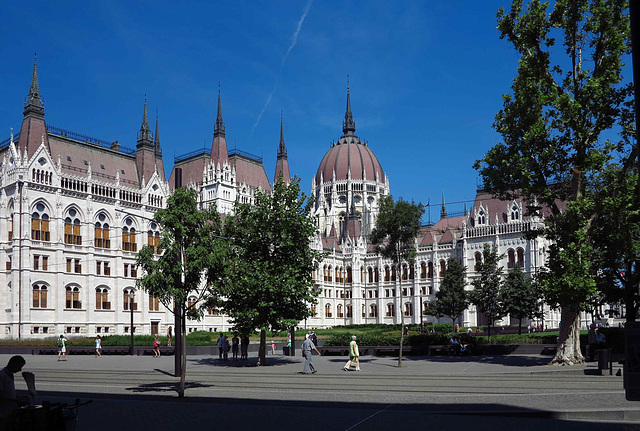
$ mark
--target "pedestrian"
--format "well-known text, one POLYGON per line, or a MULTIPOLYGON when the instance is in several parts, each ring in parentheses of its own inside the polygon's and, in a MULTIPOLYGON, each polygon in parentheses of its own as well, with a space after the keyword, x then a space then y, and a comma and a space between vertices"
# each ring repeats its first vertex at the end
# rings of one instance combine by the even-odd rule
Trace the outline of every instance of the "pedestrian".
POLYGON ((349 347, 349 360, 345 365, 343 369, 345 371, 349 371, 349 366, 355 365, 356 371, 360 371, 359 362, 359 349, 356 340, 357 339, 356 335, 353 335, 349 347))
POLYGON ((62 359, 66 360, 66 343, 67 339, 65 338, 63 334, 62 333, 59 337, 57 346, 58 348, 58 362, 62 359))
POLYGON ((248 347, 250 343, 250 340, 248 336, 244 335, 242 335, 241 340, 241 359, 248 359, 248 347))
POLYGON ((167 332, 168 343, 167 346, 170 347, 171 347, 172 343, 172 326, 169 326, 167 332))
POLYGON ((404 335, 408 335, 409 331, 409 328, 406 326, 404 326, 403 329, 403 333, 404 335))
POLYGON ((238 337, 237 333, 234 333, 234 337, 232 339, 232 348, 233 360, 238 360, 238 356, 239 344, 240 341, 238 337))
POLYGON ((153 349, 154 357, 158 357, 158 359, 161 355, 159 348, 160 344, 160 339, 158 334, 155 334, 155 338, 153 344, 153 349))
MULTIPOLYGON (((458 333, 460 328, 459 325, 459 323, 456 323, 455 332, 458 333)), ((407 335, 406 333, 405 335, 407 335)))
POLYGON ((316 331, 312 331, 310 336, 311 340, 314 344, 314 345, 318 346, 318 341, 317 336, 315 332, 316 331))
POLYGON ((95 345, 96 353, 96 357, 101 357, 102 346, 101 345, 101 336, 99 335, 96 336, 95 345))
POLYGON ((217 346, 219 350, 219 359, 222 359, 223 355, 223 347, 224 335, 222 332, 219 335, 218 339, 217 337, 217 346))
POLYGON ((276 354, 276 350, 275 352, 276 346, 274 341, 271 341, 270 348, 271 346, 271 354, 274 355, 276 354))
POLYGON ((21 371, 26 362, 22 356, 14 356, 9 359, 6 367, 0 370, 0 430, 10 430, 15 429, 16 415, 18 408, 22 405, 27 403, 22 400, 18 399, 15 388, 14 374, 21 371))
POLYGON ((223 340, 223 360, 226 361, 228 360, 228 353, 230 349, 230 345, 229 343, 228 336, 226 335, 224 335, 223 340))
POLYGON ((311 340, 309 334, 306 333, 305 340, 302 344, 302 355, 305 359, 304 368, 302 374, 316 373, 317 371, 313 365, 312 360, 312 350, 315 350, 320 356, 320 353, 314 344, 311 340))

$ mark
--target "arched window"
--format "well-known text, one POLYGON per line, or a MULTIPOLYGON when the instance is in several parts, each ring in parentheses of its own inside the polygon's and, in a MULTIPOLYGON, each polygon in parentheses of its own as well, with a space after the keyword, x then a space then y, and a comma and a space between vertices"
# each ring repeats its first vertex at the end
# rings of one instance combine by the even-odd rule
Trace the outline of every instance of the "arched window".
POLYGON ((509 249, 507 254, 508 256, 508 268, 511 269, 515 267, 515 261, 516 263, 515 257, 515 253, 513 249, 509 249))
MULTIPOLYGON (((50 241, 49 221, 49 217, 46 211, 45 206, 41 203, 37 203, 35 210, 32 214, 31 239, 41 241, 50 241)), ((10 230, 11 233, 13 230, 13 225, 11 217, 10 230)))
POLYGON ((384 271, 385 269, 385 274, 384 281, 386 282, 390 281, 390 270, 388 266, 385 266, 384 271))
POLYGON ((428 262, 428 270, 427 277, 431 279, 434 277, 434 273, 433 262, 429 261, 431 262, 428 262))
POLYGON ((404 304, 404 316, 413 316, 413 304, 409 302, 408 302, 404 304))
POLYGON ((478 213, 477 219, 478 225, 485 225, 486 223, 486 215, 484 209, 480 209, 478 213))
POLYGON ((346 307, 346 316, 347 318, 351 318, 352 316, 352 305, 348 304, 346 307))
POLYGON ((369 267, 368 270, 368 279, 369 283, 373 283, 374 278, 373 277, 373 268, 369 267))
POLYGON ((332 280, 332 267, 330 266, 328 266, 328 281, 331 282, 332 280))
POLYGON ((338 304, 337 307, 337 317, 339 318, 343 318, 344 316, 343 312, 343 308, 342 304, 338 304))
POLYGON ((137 296, 135 290, 132 288, 127 288, 123 290, 123 300, 124 310, 129 311, 131 310, 131 304, 133 309, 135 312, 137 309, 137 296))
POLYGON ((378 267, 376 266, 374 269, 374 282, 377 283, 379 282, 379 272, 380 272, 378 267))
POLYGON ((71 208, 68 212, 64 222, 64 241, 66 244, 81 245, 82 243, 82 238, 80 232, 80 227, 81 227, 78 213, 75 209, 71 208))
POLYGON ((331 304, 326 304, 325 307, 325 317, 327 318, 331 318, 332 316, 331 304))
POLYGON ((440 260, 440 270, 439 275, 440 277, 444 277, 446 273, 446 264, 445 260, 440 260))
POLYGON ((391 268, 391 281, 396 281, 396 269, 395 265, 392 265, 391 268))
POLYGON ((109 289, 105 287, 97 287, 96 290, 96 304, 95 306, 96 310, 111 310, 111 304, 109 300, 109 289))
POLYGON ((65 308, 70 309, 81 309, 81 303, 79 293, 80 295, 80 287, 75 287, 67 286, 66 289, 66 297, 65 308))
POLYGON ((517 263, 518 267, 523 268, 524 268, 524 251, 522 248, 518 248, 517 251, 517 263))
POLYGON ((351 267, 347 267, 346 270, 346 283, 352 283, 352 269, 351 267))
POLYGON ((474 271, 477 272, 479 271, 480 266, 479 266, 482 262, 482 255, 480 252, 476 252, 474 258, 475 258, 474 271))
POLYGON ((33 305, 32 303, 33 308, 47 308, 47 303, 48 289, 46 285, 40 284, 33 284, 33 305))
POLYGON ((395 305, 392 303, 388 303, 386 307, 387 307, 386 313, 386 317, 391 317, 395 316, 395 305))
POLYGON ((131 251, 133 252, 137 251, 136 236, 136 232, 133 226, 133 222, 131 218, 126 218, 122 230, 122 244, 123 250, 127 251, 131 251))
POLYGON ((110 236, 108 220, 104 213, 100 213, 94 227, 94 243, 96 248, 110 248, 110 236))
POLYGON ((424 316, 428 315, 428 311, 429 303, 430 302, 427 301, 423 302, 423 306, 422 311, 423 316, 424 316))
POLYGON ((8 224, 8 241, 12 241, 13 237, 13 225, 14 213, 13 204, 11 203, 9 207, 8 213, 11 215, 9 215, 8 224))
POLYGON ((519 216, 520 214, 518 205, 514 202, 511 208, 511 214, 510 212, 511 220, 511 221, 515 221, 519 220, 519 216))
POLYGON ((402 268, 402 280, 407 280, 408 278, 408 269, 406 265, 403 265, 402 268))
POLYGON ((376 318, 378 315, 377 305, 375 304, 371 304, 370 306, 370 310, 369 317, 376 318))
MULTIPOLYGON (((317 309, 315 304, 312 304, 310 308, 311 310, 312 317, 316 317, 317 315, 317 309)), ((214 313, 209 313, 212 314, 214 313)))
POLYGON ((342 282, 341 277, 341 271, 337 266, 335 269, 335 278, 336 282, 340 283, 342 282))
MULTIPOLYGON (((154 294, 149 294, 149 311, 159 311, 159 304, 160 306, 159 296, 154 294)), ((208 313, 211 314, 213 313, 208 313)))
POLYGON ((425 279, 427 275, 427 269, 426 264, 425 262, 421 262, 420 269, 420 277, 421 279, 425 279))
POLYGON ((156 223, 151 223, 150 228, 148 232, 148 246, 153 249, 154 254, 159 254, 160 234, 156 223))
POLYGON ((328 276, 327 267, 325 264, 323 267, 323 279, 325 282, 328 281, 328 276))

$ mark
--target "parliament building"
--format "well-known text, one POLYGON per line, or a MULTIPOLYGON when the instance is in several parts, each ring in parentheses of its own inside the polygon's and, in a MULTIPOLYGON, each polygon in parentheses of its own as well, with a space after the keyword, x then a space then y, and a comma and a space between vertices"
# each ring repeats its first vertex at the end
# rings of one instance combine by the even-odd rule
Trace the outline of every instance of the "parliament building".
MULTIPOLYGON (((228 150, 220 94, 211 148, 177 156, 168 179, 165 175, 158 120, 152 133, 145 102, 135 148, 122 147, 117 141, 108 142, 45 124, 45 108, 38 84, 37 66, 35 62, 19 132, 0 143, 0 261, 4 261, 4 271, 0 272, 0 338, 45 338, 61 334, 89 336, 130 333, 132 307, 136 334, 164 334, 175 318, 155 297, 135 288, 137 276, 136 253, 143 245, 157 246, 162 232, 152 219, 177 186, 196 188, 201 209, 214 205, 221 214, 231 213, 236 202, 252 202, 258 190, 270 192, 272 187, 261 158, 242 151, 228 150)), ((396 271, 391 262, 377 255, 367 237, 375 225, 381 197, 390 194, 390 181, 372 147, 357 135, 348 91, 341 136, 329 146, 313 178, 311 192, 316 201, 313 215, 318 231, 310 246, 326 253, 314 274, 315 288, 320 290, 317 304, 311 306, 315 315, 299 325, 315 328, 364 323, 436 323, 438 318, 426 314, 426 305, 434 300, 450 257, 458 258, 467 268, 469 283, 475 276, 485 243, 497 248, 506 270, 519 265, 528 274, 535 274, 544 263, 549 245, 544 238, 526 239, 524 234, 542 221, 525 215, 522 200, 502 201, 480 191, 469 209, 449 217, 443 201, 439 222, 423 226, 416 241, 417 262, 396 271)), ((226 331, 231 328, 225 316, 212 310, 199 321, 188 321, 186 330, 226 331)), ((274 178, 291 179, 282 122, 274 178)), ((461 326, 487 325, 486 317, 472 306, 462 314, 461 326)), ((560 317, 559 310, 545 309, 544 326, 557 327, 560 317)))

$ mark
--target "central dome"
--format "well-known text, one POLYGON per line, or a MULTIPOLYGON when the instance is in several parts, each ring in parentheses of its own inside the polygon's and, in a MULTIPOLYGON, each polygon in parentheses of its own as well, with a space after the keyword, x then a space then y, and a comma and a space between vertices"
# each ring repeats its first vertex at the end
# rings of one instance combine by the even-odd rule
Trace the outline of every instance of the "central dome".
POLYGON ((351 175, 350 179, 357 180, 382 181, 383 174, 384 172, 380 163, 375 155, 367 145, 363 143, 355 136, 342 136, 338 142, 332 146, 322 159, 316 174, 316 184, 320 184, 324 182, 332 181, 334 172, 335 172, 335 181, 346 180, 350 170, 351 175))
POLYGON ((355 130, 355 122, 351 113, 350 100, 350 96, 348 91, 347 96, 347 106, 343 128, 344 135, 340 138, 338 142, 333 144, 323 158, 317 171, 315 180, 317 185, 334 180, 333 176, 335 172, 335 181, 347 180, 350 172, 350 180, 363 180, 384 182, 384 172, 380 163, 375 155, 371 150, 366 143, 361 142, 359 138, 354 134, 355 130))

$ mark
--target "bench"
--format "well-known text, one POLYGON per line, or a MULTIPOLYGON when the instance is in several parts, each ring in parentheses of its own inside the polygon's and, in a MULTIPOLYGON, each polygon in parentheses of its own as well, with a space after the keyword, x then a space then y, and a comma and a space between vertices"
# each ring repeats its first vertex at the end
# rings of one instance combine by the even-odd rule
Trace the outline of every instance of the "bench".
POLYGON ((321 356, 337 355, 338 356, 347 356, 349 353, 349 347, 339 346, 324 346, 322 347, 317 347, 318 351, 319 351, 321 356))
MULTIPOLYGON (((147 354, 153 355, 154 347, 134 347, 134 351, 137 356, 143 356, 147 354)), ((161 356, 172 355, 176 352, 174 346, 163 346, 159 348, 161 356)))
POLYGON ((450 346, 448 345, 429 345, 427 348, 427 356, 444 355, 449 355, 450 353, 450 346))

